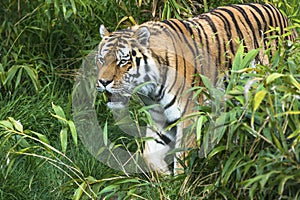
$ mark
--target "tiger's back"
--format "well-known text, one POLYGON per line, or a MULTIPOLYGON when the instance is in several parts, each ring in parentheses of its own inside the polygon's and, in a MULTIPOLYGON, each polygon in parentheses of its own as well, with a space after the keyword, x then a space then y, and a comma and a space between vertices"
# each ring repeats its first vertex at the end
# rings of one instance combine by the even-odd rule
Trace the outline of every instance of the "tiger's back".
MULTIPOLYGON (((190 19, 186 20, 171 19, 160 22, 149 22, 140 26, 148 26, 153 35, 159 35, 159 38, 154 37, 151 45, 156 49, 162 48, 161 46, 168 37, 168 47, 163 50, 168 52, 172 47, 177 56, 181 54, 179 50, 183 48, 188 52, 188 56, 187 61, 191 57, 200 61, 191 63, 197 68, 198 72, 209 77, 215 83, 215 79, 219 73, 229 69, 231 65, 240 42, 245 46, 245 51, 253 49, 262 48, 259 55, 256 60, 262 64, 266 64, 269 62, 268 57, 265 53, 265 50, 271 47, 274 52, 278 43, 278 39, 274 39, 270 44, 270 37, 275 36, 279 36, 287 33, 288 20, 277 8, 270 4, 240 4, 220 7, 190 19), (271 31, 271 27, 275 28, 279 28, 280 32, 277 32, 278 29, 271 31), (171 39, 169 35, 174 35, 171 39), (161 34, 165 34, 164 38, 161 34), (158 48, 156 45, 160 45, 158 48)), ((293 41, 295 36, 293 34, 285 36, 285 39, 293 41)))
MULTIPOLYGON (((160 105, 160 109, 153 108, 150 113, 156 125, 155 127, 147 127, 146 136, 154 139, 146 142, 144 150, 144 157, 151 168, 161 173, 170 173, 165 158, 168 152, 173 148, 187 148, 193 146, 195 141, 193 136, 185 137, 184 130, 190 122, 180 122, 170 130, 165 129, 179 120, 179 119, 193 111, 192 93, 187 91, 201 82, 196 74, 202 74, 211 79, 212 83, 216 84, 220 75, 230 68, 241 40, 247 51, 253 49, 262 48, 255 61, 264 64, 270 62, 264 52, 268 48, 272 49, 271 54, 276 49, 278 38, 270 41, 269 37, 287 33, 285 29, 288 25, 288 20, 280 11, 270 4, 242 4, 221 7, 187 20, 172 19, 159 22, 149 22, 127 29, 110 33, 101 25, 100 32, 103 38, 99 46, 96 62, 98 69, 97 90, 101 92, 106 91, 111 94, 130 93, 136 87, 147 82, 151 83, 142 87, 140 92, 143 96, 147 96, 153 102, 160 105)), ((286 34, 285 40, 294 40, 293 34, 286 34)), ((109 102, 110 107, 114 108, 117 103, 109 102)), ((177 156, 183 155, 177 152, 177 156)))

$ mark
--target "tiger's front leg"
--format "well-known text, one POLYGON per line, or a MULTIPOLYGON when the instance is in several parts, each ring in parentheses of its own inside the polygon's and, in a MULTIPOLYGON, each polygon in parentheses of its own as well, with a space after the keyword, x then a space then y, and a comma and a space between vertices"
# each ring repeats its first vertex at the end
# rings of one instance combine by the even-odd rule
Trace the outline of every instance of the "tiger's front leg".
POLYGON ((145 142, 145 146, 143 151, 143 155, 146 162, 151 169, 161 174, 171 174, 171 171, 169 169, 169 165, 172 161, 166 163, 166 158, 170 150, 174 148, 175 139, 174 134, 171 130, 166 132, 166 128, 168 125, 167 120, 163 109, 159 106, 153 106, 149 111, 153 121, 147 125, 146 133, 147 141, 145 142))
POLYGON ((150 127, 148 125, 146 132, 146 137, 150 139, 145 142, 145 146, 143 154, 145 160, 149 167, 160 174, 164 174, 169 175, 172 173, 169 169, 168 164, 165 160, 167 154, 171 149, 170 145, 171 141, 169 138, 162 133, 158 131, 154 130, 150 127))

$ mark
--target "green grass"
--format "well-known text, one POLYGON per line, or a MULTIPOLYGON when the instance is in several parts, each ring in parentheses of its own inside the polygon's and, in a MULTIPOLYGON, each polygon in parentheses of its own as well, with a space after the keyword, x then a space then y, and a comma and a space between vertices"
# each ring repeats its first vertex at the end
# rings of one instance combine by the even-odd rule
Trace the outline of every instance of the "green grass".
MULTIPOLYGON (((300 199, 300 145, 299 90, 300 70, 300 48, 298 42, 288 49, 281 48, 279 53, 274 57, 270 66, 257 66, 256 70, 241 70, 234 67, 226 94, 228 101, 223 106, 222 115, 211 115, 210 110, 204 107, 202 114, 196 116, 197 126, 194 126, 202 144, 215 137, 218 144, 211 149, 207 148, 207 157, 200 157, 195 150, 190 153, 184 175, 173 177, 162 177, 149 173, 133 174, 129 175, 108 167, 100 162, 91 154, 72 130, 72 93, 76 69, 80 68, 82 60, 98 43, 100 39, 98 31, 99 25, 103 23, 112 30, 148 20, 191 15, 217 6, 242 1, 206 1, 202 4, 190 4, 188 0, 177 4, 172 1, 158 2, 156 7, 147 1, 141 1, 141 5, 137 7, 134 0, 126 1, 45 1, 39 0, 34 2, 18 1, 0 2, 0 34, 3 39, 0 43, 0 199, 111 199, 275 199, 300 199), (208 124, 225 121, 224 126, 217 127, 216 135, 212 137, 208 124)), ((101 128, 108 122, 108 137, 118 145, 135 150, 141 141, 129 139, 116 127, 101 95, 97 95, 96 105, 101 128)), ((274 1, 291 19, 299 31, 299 15, 298 0, 274 1)), ((132 105, 133 117, 137 113, 141 124, 148 120, 143 107, 132 105)), ((236 66, 248 63, 240 58, 236 66)), ((244 54, 241 49, 240 54, 242 59, 244 54)), ((208 84, 206 90, 212 90, 208 84)))

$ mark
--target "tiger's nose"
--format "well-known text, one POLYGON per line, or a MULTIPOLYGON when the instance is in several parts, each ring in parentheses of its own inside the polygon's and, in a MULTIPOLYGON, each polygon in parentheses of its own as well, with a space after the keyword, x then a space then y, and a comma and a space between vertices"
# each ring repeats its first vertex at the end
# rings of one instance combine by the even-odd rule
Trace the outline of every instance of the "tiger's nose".
POLYGON ((111 80, 106 80, 100 79, 97 81, 105 87, 111 83, 113 81, 111 80))

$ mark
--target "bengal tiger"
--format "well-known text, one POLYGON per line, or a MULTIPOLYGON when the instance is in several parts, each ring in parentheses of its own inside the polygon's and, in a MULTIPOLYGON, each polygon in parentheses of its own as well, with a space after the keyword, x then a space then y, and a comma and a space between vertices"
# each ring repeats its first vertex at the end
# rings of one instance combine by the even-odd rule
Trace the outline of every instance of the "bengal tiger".
MULTIPOLYGON (((193 111, 192 93, 186 91, 195 86, 201 84, 201 80, 194 74, 202 74, 209 78, 215 85, 223 73, 230 68, 241 40, 247 52, 253 49, 262 48, 255 61, 264 64, 269 62, 268 57, 263 52, 271 46, 276 47, 278 41, 270 42, 269 37, 276 34, 282 35, 286 33, 285 40, 294 40, 294 34, 288 34, 285 28, 289 26, 288 19, 276 8, 270 4, 263 4, 249 3, 247 4, 237 4, 215 8, 205 13, 186 20, 172 19, 161 21, 151 21, 122 30, 110 33, 102 24, 100 28, 100 35, 102 39, 98 47, 96 58, 97 75, 96 88, 100 93, 105 92, 111 96, 115 96, 107 105, 114 110, 125 105, 127 101, 123 94, 128 97, 136 87, 144 84, 139 91, 140 95, 148 98, 144 104, 159 104, 160 108, 153 107, 149 112, 156 123, 155 126, 147 126, 146 136, 154 139, 146 141, 143 151, 143 157, 152 170, 162 174, 172 174, 165 159, 167 154, 174 148, 186 149, 195 145, 195 136, 184 137, 184 130, 188 124, 178 120, 193 111), (173 123, 177 125, 168 129, 173 123)), ((180 164, 176 161, 184 152, 174 155, 174 172, 181 173, 180 164)), ((203 103, 200 97, 199 104, 203 103)))

